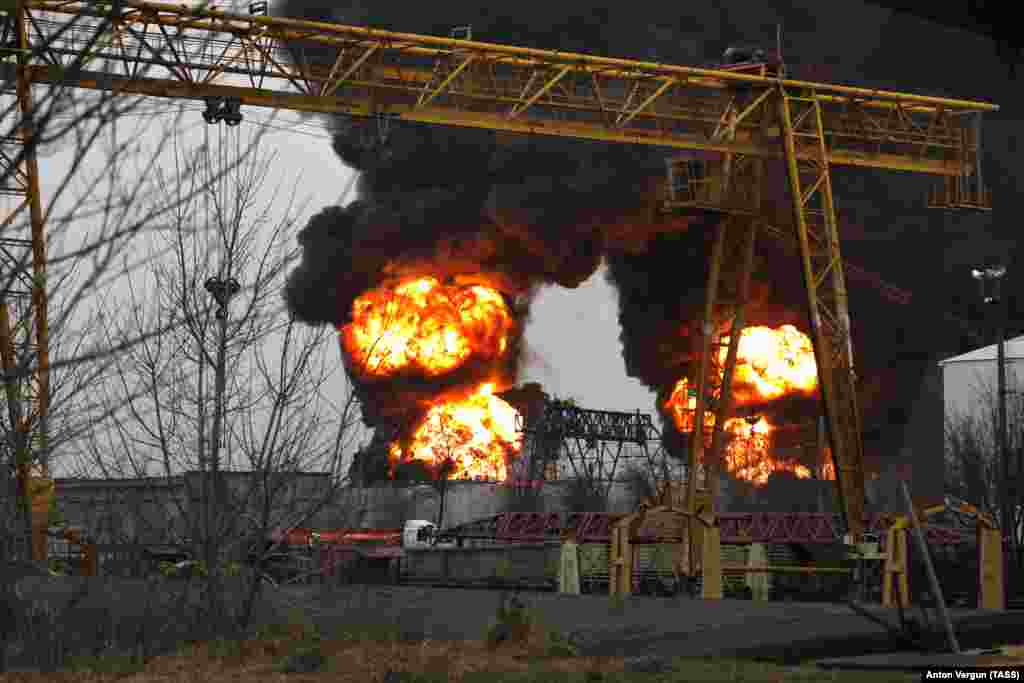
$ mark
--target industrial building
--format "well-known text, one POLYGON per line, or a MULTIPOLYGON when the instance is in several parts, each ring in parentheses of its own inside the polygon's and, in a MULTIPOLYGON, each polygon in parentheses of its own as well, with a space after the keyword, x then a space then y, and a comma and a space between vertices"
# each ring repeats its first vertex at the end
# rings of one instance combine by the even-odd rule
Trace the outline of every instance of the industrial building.
MULTIPOLYGON (((968 417, 984 420, 991 418, 984 413, 993 409, 997 391, 997 363, 998 345, 994 344, 941 361, 939 365, 942 370, 944 414, 947 421, 968 417)), ((1024 377, 1024 335, 1005 341, 1005 351, 1008 411, 1009 415, 1019 414, 1023 397, 1019 378, 1024 377)))

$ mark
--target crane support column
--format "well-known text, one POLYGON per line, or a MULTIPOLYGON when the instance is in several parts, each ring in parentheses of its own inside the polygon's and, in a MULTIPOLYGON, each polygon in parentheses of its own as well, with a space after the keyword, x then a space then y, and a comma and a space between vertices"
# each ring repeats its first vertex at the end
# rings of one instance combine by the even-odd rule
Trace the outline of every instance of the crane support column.
MULTIPOLYGON (((31 46, 27 30, 27 2, 18 1, 14 12, 4 16, 8 40, 16 37, 15 91, 18 107, 11 113, 19 118, 15 139, 5 141, 15 143, 20 148, 4 155, 5 163, 0 168, 6 188, 21 199, 18 205, 0 224, 0 246, 4 247, 3 279, 3 290, 0 294, 0 334, 9 418, 11 422, 18 490, 29 526, 35 525, 31 517, 29 477, 39 475, 46 476, 49 396, 49 353, 48 302, 46 290, 46 244, 36 148, 35 116, 29 69, 31 46), (29 238, 11 235, 25 209, 28 209, 29 238), (27 306, 11 306, 16 302, 27 302, 27 306), (12 307, 18 311, 16 317, 11 315, 12 307)), ((45 546, 41 558, 36 544, 33 560, 45 560, 45 546)), ((10 50, 1 57, 9 58, 10 50)))
POLYGON ((738 352, 739 341, 745 325, 746 306, 749 298, 755 251, 757 225, 755 221, 749 219, 741 221, 746 230, 742 267, 739 277, 738 293, 729 333, 729 340, 725 363, 722 372, 720 396, 715 412, 715 420, 709 452, 706 457, 708 475, 710 480, 709 491, 712 509, 717 514, 718 508, 719 482, 725 434, 724 429, 726 421, 731 418, 734 406, 732 391, 732 383, 738 352))
POLYGON ((843 271, 820 102, 813 90, 802 96, 793 96, 780 86, 778 104, 798 241, 799 245, 820 389, 846 529, 855 544, 862 539, 864 528, 864 487, 863 448, 854 371, 847 293, 843 271))
MULTIPOLYGON (((749 301, 754 264, 756 243, 764 172, 764 160, 756 157, 744 157, 724 169, 725 183, 745 198, 742 204, 745 212, 734 214, 731 224, 737 228, 736 248, 732 253, 733 277, 731 291, 734 300, 724 318, 730 321, 728 336, 729 340, 724 366, 720 362, 717 369, 720 374, 719 399, 715 407, 715 418, 709 453, 706 457, 710 479, 709 492, 712 509, 717 515, 723 451, 725 443, 724 427, 727 420, 733 417, 734 404, 732 386, 740 339, 745 325, 746 307, 749 301)), ((759 127, 753 138, 761 142, 769 122, 770 109, 763 104, 770 101, 768 92, 745 104, 744 114, 759 119, 759 127)), ((734 117, 730 138, 735 138, 735 122, 738 117, 734 117)))

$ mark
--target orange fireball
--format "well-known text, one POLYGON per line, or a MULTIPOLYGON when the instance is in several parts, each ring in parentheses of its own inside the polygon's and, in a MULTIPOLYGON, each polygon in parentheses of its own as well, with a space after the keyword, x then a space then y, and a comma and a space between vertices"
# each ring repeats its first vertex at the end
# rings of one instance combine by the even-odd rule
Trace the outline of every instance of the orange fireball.
POLYGON ((353 302, 352 322, 340 329, 342 346, 356 368, 364 377, 381 378, 409 372, 436 377, 458 368, 472 358, 490 360, 498 358, 506 352, 515 324, 505 300, 498 291, 481 285, 443 285, 433 276, 405 279, 394 286, 383 286, 364 293, 353 302))
POLYGON ((389 452, 392 474, 396 464, 401 461, 421 460, 434 470, 450 458, 452 466, 447 479, 475 478, 479 477, 495 480, 506 480, 508 462, 520 452, 522 447, 522 434, 516 430, 516 410, 506 402, 494 395, 495 385, 488 383, 480 386, 472 393, 459 397, 438 399, 417 426, 406 448, 397 442, 392 445, 389 452))
MULTIPOLYGON (((811 395, 817 389, 817 370, 811 340, 792 325, 785 325, 776 329, 765 327, 744 327, 739 341, 733 384, 733 396, 738 405, 763 403, 789 395, 811 395)), ((730 436, 724 450, 725 468, 734 476, 761 486, 773 472, 788 471, 800 478, 811 478, 811 469, 794 460, 775 457, 770 453, 772 425, 763 416, 753 424, 741 417, 727 420, 723 429, 730 436)), ((681 378, 664 405, 681 433, 692 433, 696 396, 687 378, 681 378)), ((704 416, 704 435, 706 448, 710 446, 710 433, 715 421, 714 413, 710 410, 704 416)), ((721 373, 727 357, 727 346, 718 350, 718 372, 721 373)), ((729 343, 726 336, 721 343, 729 343)))
MULTIPOLYGON (((738 404, 770 400, 793 394, 811 395, 817 389, 817 370, 812 343, 809 337, 791 325, 784 325, 776 329, 760 326, 743 328, 739 342, 734 377, 734 395, 738 404)), ((719 350, 718 361, 724 367, 728 349, 724 347, 719 350)), ((728 343, 728 337, 722 339, 723 345, 728 343)))

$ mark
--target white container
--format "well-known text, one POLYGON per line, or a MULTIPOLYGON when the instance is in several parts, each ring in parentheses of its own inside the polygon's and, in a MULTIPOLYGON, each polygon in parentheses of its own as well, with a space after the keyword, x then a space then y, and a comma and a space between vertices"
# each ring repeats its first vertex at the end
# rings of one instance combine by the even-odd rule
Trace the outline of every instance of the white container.
POLYGON ((404 526, 402 537, 402 548, 429 548, 432 544, 431 542, 436 532, 436 525, 429 521, 425 520, 407 520, 404 526))

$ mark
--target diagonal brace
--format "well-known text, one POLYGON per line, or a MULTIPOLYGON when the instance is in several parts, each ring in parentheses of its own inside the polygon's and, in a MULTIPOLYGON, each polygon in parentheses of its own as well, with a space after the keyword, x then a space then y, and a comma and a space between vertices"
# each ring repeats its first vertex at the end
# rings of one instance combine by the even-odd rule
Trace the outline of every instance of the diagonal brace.
POLYGON ((432 90, 429 89, 429 83, 425 85, 417 101, 417 107, 422 107, 430 103, 434 98, 442 93, 455 78, 475 60, 475 56, 471 55, 465 59, 440 83, 432 90))
POLYGON ((639 113, 648 107, 670 87, 675 84, 675 79, 665 80, 657 89, 640 104, 627 115, 623 112, 616 120, 616 125, 621 127, 628 123, 639 113))
POLYGON ((549 79, 537 92, 524 102, 513 107, 505 117, 510 120, 514 118, 531 106, 572 70, 572 66, 563 66, 554 77, 549 79))
POLYGON ((750 115, 756 111, 772 94, 773 90, 766 90, 739 113, 736 116, 732 125, 738 125, 750 115))
POLYGON ((320 95, 325 97, 333 95, 352 74, 365 63, 367 59, 375 53, 380 48, 380 44, 374 44, 365 50, 363 54, 352 63, 345 72, 332 83, 324 83, 321 89, 320 95))

